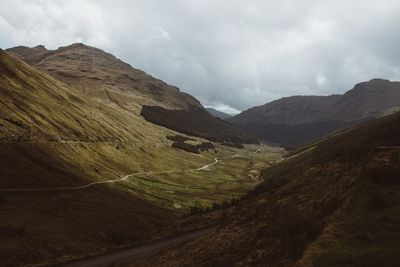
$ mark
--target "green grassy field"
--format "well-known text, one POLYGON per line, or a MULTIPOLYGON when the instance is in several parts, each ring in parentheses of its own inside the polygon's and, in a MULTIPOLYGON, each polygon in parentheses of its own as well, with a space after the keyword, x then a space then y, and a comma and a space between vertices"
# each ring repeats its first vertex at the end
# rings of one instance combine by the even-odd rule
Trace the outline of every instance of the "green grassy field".
POLYGON ((159 148, 155 153, 146 153, 148 157, 153 158, 143 159, 147 163, 136 171, 168 172, 164 173, 134 175, 125 181, 115 185, 136 195, 156 203, 162 207, 182 212, 186 212, 192 207, 204 208, 209 207, 214 203, 221 203, 240 196, 244 194, 258 183, 258 173, 260 169, 275 161, 280 159, 281 154, 276 152, 261 151, 257 154, 255 146, 247 146, 243 149, 238 149, 222 146, 218 146, 218 153, 212 152, 204 152, 199 155, 183 152, 179 150, 174 150, 171 156, 171 149, 165 151, 159 148), (204 170, 195 170, 201 167, 214 162, 217 157, 218 163, 204 170))

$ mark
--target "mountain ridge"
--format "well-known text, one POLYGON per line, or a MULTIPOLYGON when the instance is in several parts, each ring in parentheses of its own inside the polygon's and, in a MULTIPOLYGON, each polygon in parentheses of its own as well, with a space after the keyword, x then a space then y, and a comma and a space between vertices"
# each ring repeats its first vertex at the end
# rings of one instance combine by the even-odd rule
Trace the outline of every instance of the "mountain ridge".
POLYGON ((136 123, 147 121, 177 131, 184 129, 184 133, 197 135, 199 137, 209 138, 223 142, 230 142, 241 143, 246 142, 257 143, 256 139, 247 135, 224 121, 216 119, 206 111, 199 101, 190 95, 182 92, 177 88, 147 74, 143 71, 134 68, 109 53, 97 48, 91 47, 81 43, 76 43, 68 46, 61 47, 55 50, 48 50, 43 46, 37 46, 32 48, 21 46, 7 49, 6 52, 25 61, 32 66, 69 85, 77 94, 86 96, 100 102, 119 113, 130 113, 136 123), (178 128, 176 123, 177 119, 174 114, 178 112, 185 114, 184 118, 192 116, 198 119, 219 129, 218 137, 214 136, 212 128, 208 127, 199 130, 193 120, 181 120, 178 128), (162 122, 157 118, 162 115, 162 122), (157 109, 157 113, 152 111, 157 109))
POLYGON ((298 146, 321 137, 335 130, 357 124, 362 121, 387 115, 400 110, 400 82, 392 82, 388 80, 378 79, 373 79, 367 82, 363 82, 356 84, 353 88, 342 95, 316 96, 294 96, 282 98, 263 105, 251 108, 227 120, 243 130, 256 136, 266 141, 280 143, 287 147, 294 146, 298 146))
POLYGON ((42 46, 38 46, 31 48, 22 46, 6 49, 5 51, 25 61, 36 68, 46 72, 60 80, 71 85, 82 93, 99 98, 104 101, 110 100, 106 92, 112 95, 125 106, 134 110, 135 106, 129 105, 128 101, 124 101, 124 97, 132 100, 130 102, 142 102, 146 104, 159 105, 171 108, 181 108, 186 109, 191 106, 202 106, 199 102, 188 94, 180 92, 179 88, 167 84, 161 80, 157 79, 141 70, 134 68, 111 54, 103 51, 103 50, 80 43, 69 45, 53 50, 48 50, 42 46))

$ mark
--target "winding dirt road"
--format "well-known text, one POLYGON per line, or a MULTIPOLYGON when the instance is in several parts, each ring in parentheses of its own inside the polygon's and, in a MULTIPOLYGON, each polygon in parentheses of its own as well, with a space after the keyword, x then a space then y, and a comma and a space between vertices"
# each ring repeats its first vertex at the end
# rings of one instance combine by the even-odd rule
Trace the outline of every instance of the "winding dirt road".
MULTIPOLYGON (((168 248, 181 243, 186 242, 201 236, 215 231, 219 226, 210 226, 203 228, 158 240, 152 241, 146 244, 140 245, 130 248, 97 256, 73 261, 58 265, 60 267, 105 267, 112 266, 115 264, 122 264, 133 263, 139 259, 162 251, 168 248)), ((108 180, 104 181, 93 182, 80 186, 63 187, 41 188, 6 188, 0 189, 0 191, 47 191, 70 190, 79 190, 86 189, 99 184, 109 184, 121 182, 126 180, 133 176, 149 174, 161 174, 179 172, 183 170, 170 170, 168 171, 159 171, 139 172, 127 175, 119 179, 108 180)), ((242 155, 236 154, 232 156, 221 158, 214 158, 214 162, 205 165, 195 169, 188 169, 182 171, 207 171, 213 166, 219 163, 223 159, 229 159, 239 157, 242 155)))
MULTIPOLYGON (((10 191, 8 192, 19 191, 50 191, 73 190, 80 190, 89 188, 95 185, 106 184, 118 183, 126 180, 133 176, 143 175, 156 174, 165 174, 170 173, 181 172, 198 171, 209 170, 209 166, 210 167, 220 162, 216 156, 213 163, 207 164, 201 167, 196 169, 178 170, 161 171, 155 172, 157 171, 140 172, 129 174, 119 179, 115 179, 102 181, 92 182, 85 185, 80 186, 60 187, 33 188, 0 188, 0 192, 5 192, 10 191)), ((237 154, 229 157, 223 159, 235 158, 241 155, 237 154)))
POLYGON ((150 242, 150 243, 109 253, 102 255, 79 260, 69 262, 55 266, 60 267, 107 267, 117 265, 121 265, 131 263, 131 264, 140 259, 160 252, 168 248, 191 240, 206 234, 211 233, 217 230, 218 226, 211 226, 204 228, 195 230, 163 239, 150 242))

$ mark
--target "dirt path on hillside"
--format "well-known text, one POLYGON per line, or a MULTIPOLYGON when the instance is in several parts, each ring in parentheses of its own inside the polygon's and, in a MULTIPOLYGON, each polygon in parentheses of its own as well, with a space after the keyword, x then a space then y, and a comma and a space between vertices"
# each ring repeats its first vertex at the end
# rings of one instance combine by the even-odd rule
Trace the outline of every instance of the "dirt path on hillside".
POLYGON ((125 264, 132 263, 142 258, 158 253, 171 247, 191 240, 206 234, 211 233, 217 230, 218 226, 210 226, 205 228, 195 230, 185 233, 166 238, 159 240, 153 241, 146 244, 109 253, 102 255, 74 261, 68 263, 57 265, 59 267, 107 267, 116 265, 120 264, 121 265, 125 264))
MULTIPOLYGON (((196 171, 200 171, 209 170, 209 168, 219 162, 217 156, 213 162, 205 165, 201 167, 194 169, 179 170, 157 171, 139 172, 127 175, 119 179, 115 179, 102 181, 92 182, 85 185, 79 186, 61 187, 39 188, 0 188, 0 192, 4 192, 25 191, 51 191, 74 190, 80 190, 84 189, 89 188, 96 185, 118 183, 126 180, 131 177, 140 175, 159 174, 164 174, 180 172, 196 171)), ((238 154, 232 156, 223 159, 235 158, 241 156, 238 154)))

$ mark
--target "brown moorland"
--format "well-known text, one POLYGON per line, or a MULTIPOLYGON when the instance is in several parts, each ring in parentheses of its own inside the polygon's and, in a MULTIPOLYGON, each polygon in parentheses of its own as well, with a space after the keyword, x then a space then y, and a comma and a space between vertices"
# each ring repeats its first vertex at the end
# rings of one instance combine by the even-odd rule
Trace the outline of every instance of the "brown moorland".
POLYGON ((263 170, 264 182, 242 199, 226 208, 207 214, 191 217, 192 223, 204 221, 220 225, 218 230, 195 240, 174 247, 150 259, 146 259, 131 266, 394 266, 399 266, 400 240, 400 148, 400 113, 392 115, 363 124, 353 129, 339 133, 315 145, 309 146, 274 166, 263 170))

